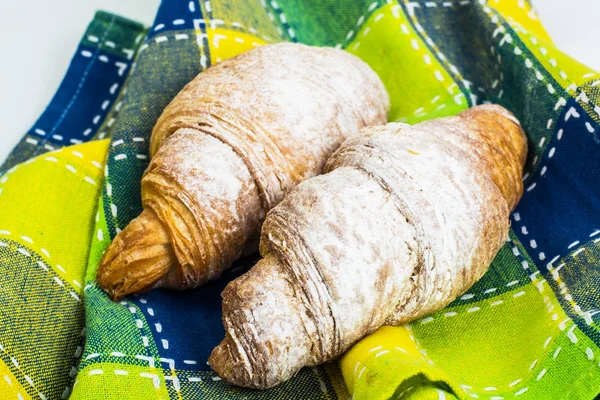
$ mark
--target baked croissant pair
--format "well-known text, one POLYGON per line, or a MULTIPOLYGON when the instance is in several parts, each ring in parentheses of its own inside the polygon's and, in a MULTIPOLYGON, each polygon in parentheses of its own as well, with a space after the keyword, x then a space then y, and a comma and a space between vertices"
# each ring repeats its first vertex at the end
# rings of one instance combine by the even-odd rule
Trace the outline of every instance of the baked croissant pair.
POLYGON ((154 128, 151 143, 152 160, 142 180, 143 213, 116 236, 100 263, 96 280, 114 299, 154 287, 182 289, 195 287, 217 277, 243 253, 255 251, 259 236, 262 259, 249 272, 229 283, 222 295, 226 337, 210 356, 209 363, 219 376, 235 385, 266 389, 287 380, 301 368, 333 360, 366 335, 384 324, 398 325, 445 307, 484 274, 509 232, 509 214, 523 193, 521 174, 527 151, 526 137, 514 116, 500 106, 481 105, 455 116, 414 125, 385 123, 390 100, 379 78, 363 62, 343 51, 292 44, 279 44, 258 48, 208 69, 187 85, 165 110, 154 128))

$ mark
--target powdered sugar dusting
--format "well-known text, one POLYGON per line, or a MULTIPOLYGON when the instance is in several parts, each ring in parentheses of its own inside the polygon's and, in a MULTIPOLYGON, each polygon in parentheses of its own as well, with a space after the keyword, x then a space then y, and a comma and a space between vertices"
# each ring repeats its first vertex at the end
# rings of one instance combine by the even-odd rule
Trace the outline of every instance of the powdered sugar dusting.
POLYGON ((152 161, 144 177, 142 186, 144 206, 153 209, 170 231, 180 266, 159 284, 180 289, 195 286, 216 277, 246 250, 253 250, 266 212, 277 204, 300 181, 320 173, 327 159, 343 140, 368 125, 385 124, 389 105, 389 98, 379 78, 364 62, 348 53, 335 49, 310 47, 298 44, 279 44, 257 48, 214 66, 199 75, 182 90, 165 110, 156 124, 151 140, 152 161))
POLYGON ((361 338, 384 324, 399 324, 444 307, 481 277, 504 242, 509 228, 509 201, 520 198, 519 187, 512 184, 514 176, 521 177, 524 156, 518 150, 527 148, 521 128, 496 107, 483 106, 463 113, 459 116, 413 126, 398 124, 367 128, 359 135, 346 140, 325 166, 327 174, 300 183, 268 216, 262 229, 261 252, 265 258, 246 274, 230 284, 223 294, 227 332, 235 332, 235 337, 227 336, 211 357, 211 366, 233 383, 255 387, 268 387, 287 379, 304 366, 316 365, 335 358, 361 338), (503 155, 501 163, 493 166, 484 157, 493 152, 503 155), (280 315, 286 315, 290 331, 274 328, 280 315), (249 357, 243 360, 236 355, 242 352, 249 357), (239 318, 240 312, 253 318, 239 318), (224 350, 235 346, 236 352, 224 350))

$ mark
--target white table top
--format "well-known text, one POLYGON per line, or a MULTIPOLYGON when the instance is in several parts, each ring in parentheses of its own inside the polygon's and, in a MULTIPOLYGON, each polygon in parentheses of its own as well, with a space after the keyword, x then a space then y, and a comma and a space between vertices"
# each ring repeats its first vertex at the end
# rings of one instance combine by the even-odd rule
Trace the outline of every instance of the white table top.
MULTIPOLYGON (((13 147, 40 115, 56 90, 61 81, 80 38, 96 10, 101 9, 113 12, 150 25, 161 0, 29 0, 25 1, 0 1, 0 54, 4 55, 0 67, 0 119, 2 126, 0 137, 0 160, 4 159, 13 147)), ((597 18, 600 13, 600 0, 534 0, 535 4, 543 22, 559 48, 594 69, 600 70, 600 47, 598 43, 600 28, 597 18)))

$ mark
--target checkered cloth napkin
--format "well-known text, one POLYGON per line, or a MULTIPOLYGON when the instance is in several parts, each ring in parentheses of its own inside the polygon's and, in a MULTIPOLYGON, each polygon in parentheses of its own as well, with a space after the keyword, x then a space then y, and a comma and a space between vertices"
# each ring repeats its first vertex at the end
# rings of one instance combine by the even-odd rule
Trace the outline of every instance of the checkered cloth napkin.
POLYGON ((556 50, 529 2, 522 0, 451 0, 447 1, 335 0, 164 0, 151 28, 99 11, 85 32, 63 81, 51 103, 0 168, 0 397, 4 399, 197 399, 245 398, 249 399, 386 398, 435 399, 471 398, 592 399, 600 390, 600 173, 600 75, 556 50), (303 370, 290 380, 272 390, 254 391, 225 385, 207 366, 208 353, 222 338, 220 293, 227 282, 243 273, 255 260, 243 260, 219 280, 186 292, 156 290, 114 303, 95 284, 95 273, 101 254, 115 234, 140 212, 140 178, 148 162, 150 130, 164 107, 182 87, 203 69, 254 47, 281 41, 295 41, 313 45, 341 47, 363 59, 380 75, 392 98, 390 120, 412 123, 453 114, 484 101, 502 104, 516 114, 528 135, 530 150, 524 178, 526 191, 511 219, 510 237, 483 278, 447 308, 403 327, 384 327, 359 342, 334 364, 303 370))

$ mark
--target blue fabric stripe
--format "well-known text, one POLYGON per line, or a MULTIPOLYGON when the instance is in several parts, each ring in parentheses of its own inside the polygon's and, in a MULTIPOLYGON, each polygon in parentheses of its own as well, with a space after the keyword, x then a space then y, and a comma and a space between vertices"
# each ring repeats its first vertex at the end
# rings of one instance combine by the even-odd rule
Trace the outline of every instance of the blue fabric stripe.
POLYGON ((67 74, 53 100, 29 132, 31 135, 42 136, 39 145, 48 142, 61 146, 90 140, 102 124, 113 104, 126 78, 126 70, 129 66, 129 62, 125 58, 109 55, 97 48, 96 49, 81 45, 78 49, 67 74))
MULTIPOLYGON (((569 99, 558 122, 557 133, 548 144, 546 153, 541 157, 539 167, 526 186, 524 195, 515 211, 518 217, 513 216, 513 227, 532 258, 538 263, 541 271, 547 271, 548 265, 556 256, 564 257, 575 249, 568 246, 576 241, 583 243, 589 241, 589 235, 599 228, 597 216, 600 215, 600 175, 596 173, 600 166, 600 160, 597 156, 597 143, 593 134, 588 132, 588 125, 597 132, 600 132, 600 127, 574 99, 569 99)), ((558 266, 557 259, 552 265, 558 266)))

